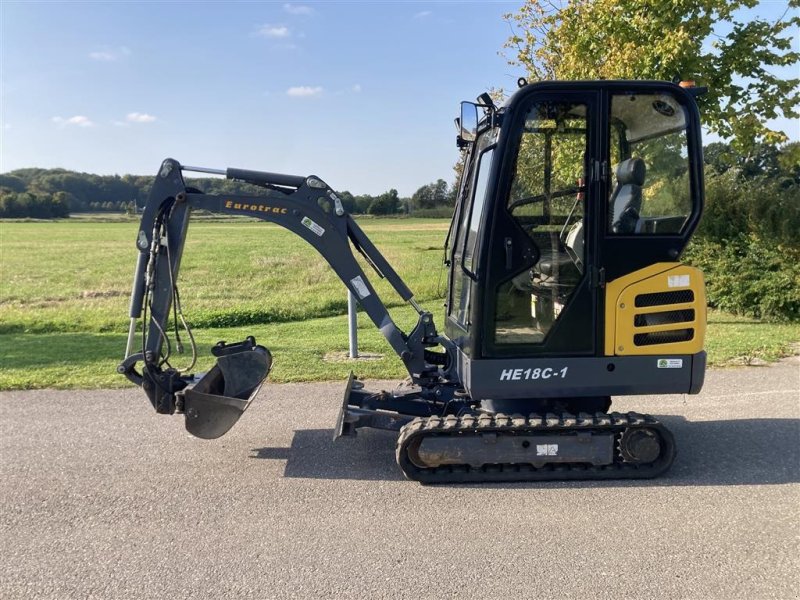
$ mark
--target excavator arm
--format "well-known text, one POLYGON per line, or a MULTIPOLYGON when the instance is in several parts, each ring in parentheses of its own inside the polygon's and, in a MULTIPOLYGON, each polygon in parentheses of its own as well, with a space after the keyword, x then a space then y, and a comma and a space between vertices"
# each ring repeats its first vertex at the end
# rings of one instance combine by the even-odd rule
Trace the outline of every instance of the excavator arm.
POLYGON ((407 286, 344 208, 340 199, 326 183, 314 176, 305 177, 235 169, 219 170, 181 166, 176 160, 166 159, 159 170, 143 213, 136 240, 138 255, 129 310, 130 326, 125 358, 118 368, 119 372, 144 389, 155 410, 160 413, 185 412, 188 430, 201 437, 218 437, 228 430, 247 407, 271 368, 271 357, 267 349, 257 345, 252 337, 235 344, 218 343, 211 351, 217 358, 217 365, 199 378, 189 374, 194 362, 186 369, 172 367, 170 360, 176 350, 183 350, 178 328, 182 324, 189 334, 195 356, 194 340, 182 313, 177 283, 181 259, 192 209, 201 209, 217 213, 250 216, 278 224, 303 238, 325 258, 403 362, 414 385, 429 388, 447 379, 447 356, 427 350, 439 344, 449 347, 449 341, 437 334, 431 314, 421 309, 407 286), (395 323, 354 255, 355 248, 381 277, 386 279, 402 299, 410 303, 419 315, 417 325, 406 335, 395 323), (224 175, 230 179, 249 183, 270 190, 267 196, 209 195, 185 186, 183 171, 197 171, 224 175), (174 345, 168 333, 171 318, 176 331, 174 345), (135 342, 140 335, 141 347, 135 342))

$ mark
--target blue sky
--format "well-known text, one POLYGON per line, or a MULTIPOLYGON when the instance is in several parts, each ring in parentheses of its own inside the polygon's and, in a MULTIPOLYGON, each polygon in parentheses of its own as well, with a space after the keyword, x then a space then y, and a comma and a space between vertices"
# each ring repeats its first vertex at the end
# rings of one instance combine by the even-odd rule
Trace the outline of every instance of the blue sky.
MULTIPOLYGON (((510 31, 501 14, 515 10, 521 2, 473 3, 398 2, 394 3, 210 3, 37 3, 2 1, 2 64, 2 140, 0 172, 28 166, 59 167, 104 174, 115 173, 154 174, 161 160, 169 155, 186 164, 222 168, 230 166, 296 174, 317 174, 337 189, 376 194, 394 186, 403 196, 440 177, 450 180, 457 155, 453 122, 460 99, 472 99, 492 86, 513 89, 520 72, 498 54, 510 31)), ((780 16, 786 2, 764 2, 760 14, 780 16)), ((792 139, 800 137, 796 123, 783 123, 792 139)))

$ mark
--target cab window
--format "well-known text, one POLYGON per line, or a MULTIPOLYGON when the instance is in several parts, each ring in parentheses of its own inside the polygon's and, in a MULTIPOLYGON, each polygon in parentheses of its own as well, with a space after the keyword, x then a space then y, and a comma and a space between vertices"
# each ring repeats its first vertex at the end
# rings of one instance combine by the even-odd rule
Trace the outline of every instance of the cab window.
POLYGON ((681 233, 692 211, 692 201, 687 138, 688 115, 683 105, 669 93, 646 94, 625 93, 613 95, 611 100, 610 129, 612 169, 612 184, 608 204, 607 232, 617 235, 665 235, 681 233))
POLYGON ((498 345, 528 344, 543 344, 583 277, 585 258, 584 202, 587 161, 587 104, 579 102, 544 101, 533 104, 527 112, 506 209, 538 249, 539 261, 534 265, 514 274, 497 288, 494 321, 494 343, 498 345))

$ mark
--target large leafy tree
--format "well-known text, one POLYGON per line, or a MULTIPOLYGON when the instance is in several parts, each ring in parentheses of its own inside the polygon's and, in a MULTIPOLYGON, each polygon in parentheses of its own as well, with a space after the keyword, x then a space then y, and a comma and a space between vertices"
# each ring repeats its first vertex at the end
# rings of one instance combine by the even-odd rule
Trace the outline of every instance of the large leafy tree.
POLYGON ((375 215, 385 215, 398 213, 400 209, 400 201, 397 190, 392 188, 388 191, 375 198, 368 208, 368 213, 375 215))
POLYGON ((442 179, 438 179, 437 181, 421 187, 411 196, 411 204, 414 210, 424 209, 428 209, 450 204, 451 195, 449 191, 446 181, 442 179))
POLYGON ((758 6, 757 0, 598 0, 526 0, 518 12, 506 16, 514 31, 506 45, 513 53, 509 62, 525 67, 532 79, 650 79, 669 80, 676 76, 708 86, 709 91, 701 100, 701 111, 704 123, 710 130, 731 141, 738 151, 748 153, 756 142, 777 143, 787 140, 785 133, 768 128, 766 122, 776 117, 797 118, 800 101, 800 78, 782 78, 773 68, 798 65, 800 53, 792 49, 791 33, 800 23, 797 10, 800 0, 790 0, 782 17, 771 22, 759 17, 744 21, 737 16, 741 9, 758 6))

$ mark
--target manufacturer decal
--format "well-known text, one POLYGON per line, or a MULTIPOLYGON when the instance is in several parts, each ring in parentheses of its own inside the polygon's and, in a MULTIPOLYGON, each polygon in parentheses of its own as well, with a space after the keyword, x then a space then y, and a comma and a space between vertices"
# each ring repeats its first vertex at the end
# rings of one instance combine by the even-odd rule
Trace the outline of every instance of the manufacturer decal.
POLYGON ((287 214, 288 210, 287 208, 276 207, 264 204, 246 203, 241 203, 228 200, 224 203, 224 208, 240 211, 253 212, 280 214, 287 214))
POLYGON ((306 216, 301 221, 302 224, 316 234, 316 235, 321 236, 325 233, 325 229, 318 224, 310 218, 306 216))
POLYGON ((351 284, 360 300, 370 295, 370 292, 360 275, 350 280, 351 284))
POLYGON ((569 368, 565 366, 562 369, 546 367, 548 368, 506 369, 502 370, 500 377, 500 381, 524 381, 555 378, 565 379, 569 368))
POLYGON ((671 359, 663 358, 657 360, 657 368, 662 369, 679 369, 683 367, 683 359, 671 359))

